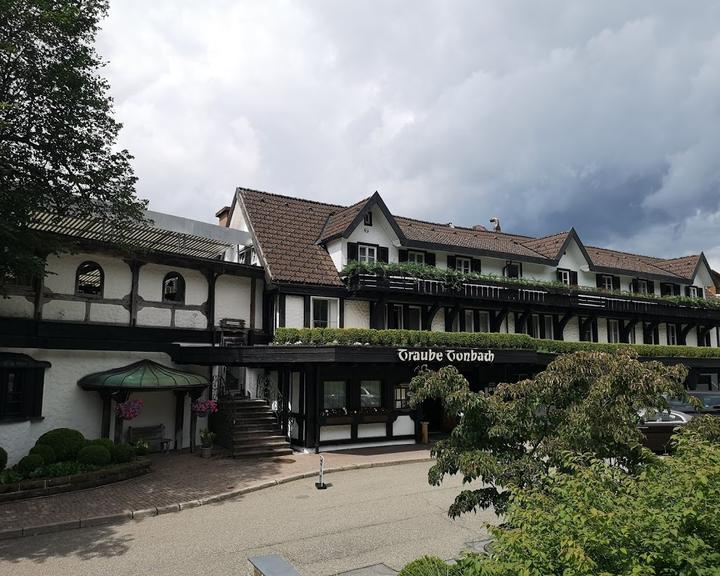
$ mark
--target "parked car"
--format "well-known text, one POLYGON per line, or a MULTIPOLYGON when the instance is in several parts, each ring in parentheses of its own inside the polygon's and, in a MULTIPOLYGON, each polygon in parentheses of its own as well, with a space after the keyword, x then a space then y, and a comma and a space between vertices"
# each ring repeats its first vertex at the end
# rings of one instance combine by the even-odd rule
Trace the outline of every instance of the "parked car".
POLYGON ((639 411, 640 421, 638 427, 645 437, 644 445, 654 452, 659 453, 667 452, 672 435, 677 427, 687 424, 693 418, 692 414, 687 414, 683 412, 674 410, 666 411, 660 411, 652 409, 647 409, 639 411))
POLYGON ((668 400, 671 409, 688 414, 711 414, 720 417, 720 391, 688 391, 688 395, 700 400, 703 406, 699 409, 694 405, 682 400, 672 399, 668 400))

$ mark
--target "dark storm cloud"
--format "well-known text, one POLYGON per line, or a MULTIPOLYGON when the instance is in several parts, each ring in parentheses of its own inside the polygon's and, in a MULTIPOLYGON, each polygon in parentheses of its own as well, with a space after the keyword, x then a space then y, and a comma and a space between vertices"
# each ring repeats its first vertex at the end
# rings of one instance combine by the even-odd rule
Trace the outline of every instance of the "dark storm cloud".
POLYGON ((586 242, 661 255, 675 255, 704 249, 720 267, 720 162, 720 14, 717 2, 648 2, 482 2, 474 1, 334 2, 148 2, 116 0, 100 40, 120 119, 125 125, 121 143, 135 153, 140 194, 150 198, 153 208, 209 220, 218 207, 229 202, 234 187, 240 185, 348 204, 378 189, 395 213, 461 224, 486 223, 492 215, 501 216, 505 230, 543 235, 575 226, 586 242))

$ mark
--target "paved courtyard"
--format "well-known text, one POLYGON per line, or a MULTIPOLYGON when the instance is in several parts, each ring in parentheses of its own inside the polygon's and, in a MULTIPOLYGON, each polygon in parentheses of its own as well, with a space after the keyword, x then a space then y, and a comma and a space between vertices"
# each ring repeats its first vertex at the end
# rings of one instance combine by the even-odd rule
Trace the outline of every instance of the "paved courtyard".
MULTIPOLYGON (((318 470, 319 457, 314 454, 297 453, 291 456, 273 459, 237 460, 226 458, 201 459, 198 455, 186 454, 154 455, 152 471, 147 475, 130 480, 93 489, 22 501, 0 504, 0 531, 66 522, 77 522, 77 520, 171 505, 210 497, 214 495, 318 470)), ((379 448, 367 448, 325 453, 326 468, 337 468, 417 460, 429 458, 429 449, 416 445, 379 448)))
POLYGON ((346 471, 329 475, 326 480, 332 484, 326 491, 315 490, 314 479, 297 480, 219 503, 113 526, 79 529, 0 542, 0 574, 23 576, 56 574, 89 575, 206 575, 229 576, 249 573, 247 556, 275 553, 283 555, 304 575, 328 575, 382 563, 395 570, 422 554, 435 554, 447 559, 455 557, 472 543, 485 537, 484 522, 494 520, 493 514, 488 512, 452 520, 447 517, 447 509, 460 487, 460 479, 454 478, 437 488, 427 485, 427 472, 430 462, 346 471))

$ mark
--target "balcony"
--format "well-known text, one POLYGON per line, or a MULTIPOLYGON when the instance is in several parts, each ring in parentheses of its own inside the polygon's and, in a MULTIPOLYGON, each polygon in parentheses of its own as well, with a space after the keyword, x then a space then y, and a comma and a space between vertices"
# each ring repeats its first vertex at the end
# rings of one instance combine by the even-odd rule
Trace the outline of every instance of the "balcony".
POLYGON ((679 322, 720 323, 720 308, 685 305, 667 299, 627 295, 584 292, 552 286, 547 287, 506 283, 499 281, 470 281, 429 279, 403 275, 382 275, 360 273, 347 276, 347 288, 358 293, 381 293, 428 296, 449 301, 473 301, 477 306, 478 301, 492 305, 507 304, 512 308, 531 308, 571 311, 584 316, 639 316, 674 319, 679 322))

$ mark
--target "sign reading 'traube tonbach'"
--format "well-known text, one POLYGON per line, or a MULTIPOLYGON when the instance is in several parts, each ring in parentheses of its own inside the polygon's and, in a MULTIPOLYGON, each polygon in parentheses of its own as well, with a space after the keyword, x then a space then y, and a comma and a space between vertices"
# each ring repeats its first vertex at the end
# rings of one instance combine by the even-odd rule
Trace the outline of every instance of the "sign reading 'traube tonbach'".
POLYGON ((432 348, 419 350, 415 349, 397 348, 397 355, 398 359, 403 362, 444 362, 489 363, 494 362, 494 354, 491 350, 483 351, 472 349, 457 350, 453 349, 434 349, 432 348))

